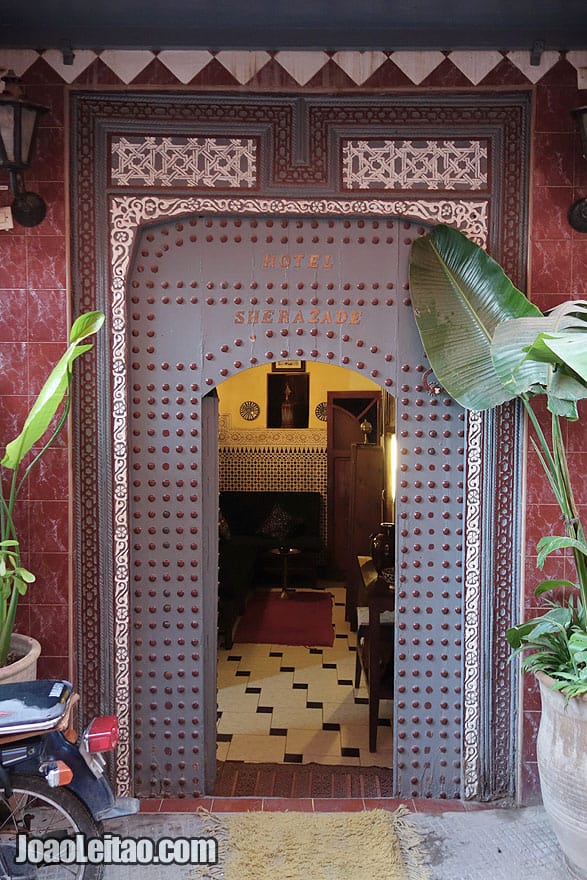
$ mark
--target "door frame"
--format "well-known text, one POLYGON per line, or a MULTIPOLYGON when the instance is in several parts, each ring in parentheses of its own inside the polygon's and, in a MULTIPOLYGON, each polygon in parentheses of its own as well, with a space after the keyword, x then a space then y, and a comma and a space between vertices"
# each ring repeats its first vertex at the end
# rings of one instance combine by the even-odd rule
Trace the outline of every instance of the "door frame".
MULTIPOLYGON (((75 96, 72 131, 74 136, 73 243, 76 308, 104 307, 111 336, 97 346, 97 359, 78 379, 89 393, 79 401, 75 415, 77 504, 81 514, 77 542, 78 667, 89 709, 114 706, 120 711, 125 735, 117 756, 119 791, 128 793, 132 788, 130 680, 128 649, 128 510, 124 487, 126 476, 124 455, 117 454, 127 441, 125 370, 125 304, 127 275, 138 231, 153 220, 195 214, 324 215, 343 217, 403 217, 412 221, 452 223, 480 241, 500 242, 509 263, 523 264, 523 230, 513 226, 524 213, 526 180, 508 152, 507 182, 497 182, 492 213, 487 214, 487 196, 373 197, 342 196, 333 177, 328 188, 336 194, 325 196, 319 186, 312 199, 284 196, 278 189, 269 197, 205 195, 119 190, 105 186, 111 156, 110 133, 124 127, 133 132, 148 129, 151 104, 184 120, 186 104, 201 100, 192 96, 140 96, 135 100, 127 93, 123 96, 91 94, 75 96), (96 477, 101 485, 112 485, 112 492, 95 496, 96 477)), ((500 610, 510 619, 515 616, 520 572, 520 513, 514 503, 520 497, 523 430, 519 412, 508 407, 490 416, 466 416, 466 545, 463 549, 463 697, 462 796, 471 798, 512 792, 513 722, 517 683, 512 677, 501 635, 482 626, 500 610), (492 673, 490 690, 485 689, 488 668, 492 673), (495 722, 500 728, 495 746, 495 722)), ((409 102, 419 106, 419 119, 424 106, 450 108, 456 119, 468 96, 446 94, 438 96, 363 96, 357 99, 311 97, 308 102, 339 107, 342 117, 350 105, 381 109, 390 117, 400 109, 405 118, 409 102)), ((527 96, 475 94, 473 100, 481 125, 491 103, 496 145, 506 130, 527 132, 527 96)), ((213 107, 235 109, 243 100, 214 95, 213 107)), ((280 100, 266 97, 248 99, 266 107, 280 100)), ((152 127, 157 132, 164 122, 156 120, 152 127)))

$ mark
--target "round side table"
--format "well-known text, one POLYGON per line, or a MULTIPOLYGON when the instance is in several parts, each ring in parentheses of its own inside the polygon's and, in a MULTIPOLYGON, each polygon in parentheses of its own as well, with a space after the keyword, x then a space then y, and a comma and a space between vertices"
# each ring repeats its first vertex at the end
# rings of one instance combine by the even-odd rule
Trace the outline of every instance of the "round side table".
POLYGON ((288 569, 288 563, 290 558, 296 555, 299 555, 301 551, 296 548, 291 548, 286 546, 273 548, 270 552, 281 559, 282 564, 281 577, 281 598, 286 598, 291 594, 295 592, 295 589, 290 587, 288 579, 289 574, 288 569))

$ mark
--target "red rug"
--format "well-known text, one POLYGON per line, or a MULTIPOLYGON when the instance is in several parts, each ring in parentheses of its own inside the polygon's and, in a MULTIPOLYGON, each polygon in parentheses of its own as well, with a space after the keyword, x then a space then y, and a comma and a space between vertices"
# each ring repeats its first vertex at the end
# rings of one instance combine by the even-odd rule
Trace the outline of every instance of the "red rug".
POLYGON ((332 646, 334 641, 334 631, 332 623, 333 596, 329 593, 296 590, 283 597, 276 591, 258 591, 253 594, 237 627, 234 639, 235 643, 260 643, 296 646, 332 646))

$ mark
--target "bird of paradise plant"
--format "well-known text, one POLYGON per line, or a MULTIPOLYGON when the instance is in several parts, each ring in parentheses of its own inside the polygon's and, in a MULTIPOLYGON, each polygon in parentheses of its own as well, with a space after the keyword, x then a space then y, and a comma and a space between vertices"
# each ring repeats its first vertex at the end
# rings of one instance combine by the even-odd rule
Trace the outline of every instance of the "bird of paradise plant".
POLYGON ((523 654, 523 670, 546 673, 568 698, 587 693, 587 541, 574 494, 562 427, 563 420, 579 420, 578 402, 587 396, 587 301, 568 300, 544 314, 508 279, 502 268, 478 245, 453 228, 441 225, 413 243, 410 264, 410 288, 416 322, 427 357, 441 385, 465 408, 478 411, 489 409, 516 398, 522 402, 534 432, 532 443, 561 512, 565 534, 543 536, 538 543, 537 563, 541 570, 550 553, 571 550, 577 580, 555 579, 544 580, 535 590, 538 596, 554 591, 542 614, 508 629, 506 636, 515 654, 523 654), (544 430, 534 408, 537 395, 545 395, 550 416, 550 438, 544 430))

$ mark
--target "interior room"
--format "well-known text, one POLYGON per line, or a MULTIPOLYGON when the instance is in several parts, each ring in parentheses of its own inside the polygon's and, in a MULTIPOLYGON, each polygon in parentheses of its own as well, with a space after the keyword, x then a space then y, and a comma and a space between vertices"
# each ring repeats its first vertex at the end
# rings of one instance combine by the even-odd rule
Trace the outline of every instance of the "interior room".
MULTIPOLYGON (((218 770, 216 791, 253 795, 261 793, 259 777, 278 791, 283 770, 272 765, 286 765, 299 779, 286 778, 293 791, 325 789, 325 777, 312 779, 315 764, 330 768, 330 785, 370 786, 378 794, 391 793, 392 699, 380 698, 375 750, 369 751, 369 692, 364 672, 357 683, 357 638, 364 640, 365 624, 358 634, 356 589, 360 557, 370 557, 372 538, 381 532, 381 522, 393 521, 394 475, 393 444, 395 434, 393 398, 373 381, 342 367, 288 361, 252 369, 219 385, 219 454, 220 522, 219 531, 218 770), (300 631, 284 634, 285 644, 243 629, 241 615, 261 615, 267 610, 250 599, 269 590, 278 598, 286 617, 292 614, 297 600, 325 593, 331 600, 324 612, 334 637, 317 633, 317 645, 303 631, 313 622, 313 604, 301 610, 300 631), (275 546, 248 566, 247 555, 253 537, 232 536, 231 503, 248 504, 242 493, 266 493, 265 508, 250 531, 269 530, 268 544, 290 543, 288 558, 280 558, 275 546), (287 409, 300 376, 309 390, 304 427, 297 427, 287 414, 280 424, 270 414, 272 383, 280 379, 281 402, 287 409), (281 502, 292 504, 292 493, 318 494, 318 517, 314 519, 315 544, 307 550, 312 513, 298 506, 300 521, 288 529, 289 522, 270 522, 281 502), (363 780, 358 769, 353 779, 336 783, 337 769, 365 767, 363 780), (226 552, 236 552, 239 572, 237 589, 230 590, 237 575, 226 552), (256 776, 236 763, 258 764, 256 776)), ((255 519, 255 510, 249 510, 247 520, 255 519)))

